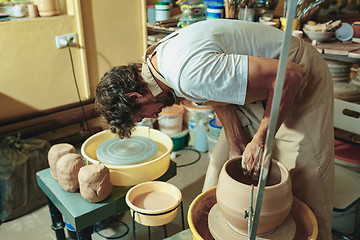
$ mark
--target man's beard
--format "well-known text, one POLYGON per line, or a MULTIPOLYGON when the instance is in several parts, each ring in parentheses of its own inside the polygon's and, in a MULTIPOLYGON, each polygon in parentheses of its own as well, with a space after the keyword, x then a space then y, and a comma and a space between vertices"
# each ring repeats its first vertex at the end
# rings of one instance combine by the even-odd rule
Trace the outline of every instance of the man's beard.
POLYGON ((171 106, 175 104, 175 99, 172 93, 170 91, 167 95, 163 96, 159 96, 155 98, 155 102, 161 103, 165 105, 163 106, 166 107, 171 106))

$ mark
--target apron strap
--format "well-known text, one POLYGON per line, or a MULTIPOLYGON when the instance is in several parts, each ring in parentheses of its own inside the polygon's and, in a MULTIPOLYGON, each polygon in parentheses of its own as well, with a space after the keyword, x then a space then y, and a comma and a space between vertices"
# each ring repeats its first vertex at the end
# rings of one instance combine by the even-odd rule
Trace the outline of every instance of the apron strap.
POLYGON ((141 72, 142 77, 147 84, 150 91, 153 95, 154 96, 156 96, 162 92, 162 90, 159 86, 154 78, 154 76, 159 80, 166 85, 171 88, 171 87, 160 73, 158 73, 152 64, 150 60, 151 58, 156 52, 155 50, 158 45, 178 35, 178 33, 174 33, 168 37, 166 37, 161 40, 157 43, 149 47, 146 52, 143 58, 142 69, 142 74, 141 72))

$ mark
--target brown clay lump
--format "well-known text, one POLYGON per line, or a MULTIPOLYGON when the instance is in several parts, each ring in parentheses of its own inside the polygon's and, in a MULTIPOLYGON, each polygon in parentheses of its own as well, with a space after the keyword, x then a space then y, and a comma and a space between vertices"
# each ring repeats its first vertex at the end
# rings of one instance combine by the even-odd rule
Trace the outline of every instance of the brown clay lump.
POLYGON ((80 193, 83 198, 91 202, 98 202, 102 201, 108 197, 112 193, 113 186, 110 181, 110 173, 109 169, 105 166, 101 165, 88 165, 81 168, 78 175, 78 178, 80 186, 80 193))
POLYGON ((52 177, 55 179, 57 179, 57 175, 56 166, 57 161, 64 155, 70 153, 74 153, 76 152, 75 147, 70 144, 66 143, 59 143, 61 144, 56 144, 52 146, 49 150, 48 155, 48 161, 50 168, 52 177))
POLYGON ((59 158, 59 159, 56 164, 56 170, 58 182, 61 187, 65 190, 70 192, 74 192, 78 190, 79 189, 78 174, 81 167, 85 166, 84 160, 80 154, 72 153, 68 153, 59 158))

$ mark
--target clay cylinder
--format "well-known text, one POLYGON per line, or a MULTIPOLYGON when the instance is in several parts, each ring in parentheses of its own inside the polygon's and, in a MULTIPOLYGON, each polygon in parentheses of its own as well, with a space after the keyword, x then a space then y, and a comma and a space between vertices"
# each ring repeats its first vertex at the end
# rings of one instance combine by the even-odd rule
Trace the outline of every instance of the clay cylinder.
POLYGON ((60 14, 60 9, 59 0, 34 0, 34 4, 37 6, 39 13, 40 16, 42 17, 55 16, 60 14))
POLYGON ((28 13, 30 18, 32 18, 39 17, 39 13, 36 5, 34 4, 29 4, 28 7, 28 13))
POLYGON ((61 144, 56 144, 51 147, 48 152, 48 162, 51 170, 51 174, 54 179, 57 179, 57 175, 56 166, 57 161, 64 155, 70 153, 75 153, 76 151, 75 147, 70 144, 66 143, 59 143, 61 144))
MULTIPOLYGON (((241 166, 241 156, 227 161, 224 165, 220 173, 216 193, 217 200, 220 210, 227 222, 234 230, 246 235, 248 232, 248 218, 244 218, 245 211, 249 211, 251 191, 251 184, 257 185, 257 181, 253 181, 250 176, 244 176, 241 166)), ((291 209, 293 200, 291 184, 291 180, 288 171, 283 165, 273 159, 272 161, 265 189, 257 232, 257 236, 263 236, 271 232, 285 220, 291 209)), ((253 206, 256 206, 257 192, 257 187, 254 187, 253 202, 253 206)))
POLYGON ((108 197, 112 193, 113 186, 110 181, 110 172, 108 168, 103 165, 88 165, 81 168, 78 175, 79 186, 80 188, 80 193, 83 198, 91 202, 98 202, 102 201, 108 197))
POLYGON ((79 171, 81 167, 85 166, 85 162, 80 154, 73 153, 69 153, 64 155, 57 161, 56 167, 58 182, 61 187, 65 190, 70 192, 74 192, 78 190, 79 189, 78 174, 79 171))

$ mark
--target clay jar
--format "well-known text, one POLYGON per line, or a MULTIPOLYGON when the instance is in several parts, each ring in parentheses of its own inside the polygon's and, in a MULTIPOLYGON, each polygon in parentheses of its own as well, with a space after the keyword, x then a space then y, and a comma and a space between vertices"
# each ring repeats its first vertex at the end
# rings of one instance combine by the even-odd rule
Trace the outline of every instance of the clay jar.
POLYGON ((56 167, 57 165, 57 161, 63 156, 70 153, 76 153, 76 150, 74 146, 70 144, 66 143, 58 143, 60 144, 56 144, 51 147, 48 152, 48 161, 50 168, 52 177, 55 179, 57 179, 57 171, 56 167))
POLYGON ((81 167, 85 166, 84 160, 83 159, 80 154, 73 153, 69 153, 64 155, 57 161, 56 165, 57 177, 59 185, 65 190, 70 192, 74 192, 78 190, 79 189, 78 174, 79 171, 81 167))
MULTIPOLYGON (((241 156, 227 161, 221 170, 217 187, 216 192, 217 201, 222 214, 230 226, 236 231, 246 235, 248 232, 248 218, 244 218, 245 211, 249 211, 251 190, 251 184, 257 185, 258 182, 253 180, 248 176, 244 176, 241 166, 241 156)), ((257 236, 263 236, 271 232, 285 220, 289 213, 292 206, 293 199, 291 185, 291 180, 288 171, 283 165, 273 159, 272 161, 265 189, 257 232, 257 236)), ((257 187, 254 187, 253 202, 254 213, 255 211, 256 202, 257 196, 257 187)))
POLYGON ((80 168, 78 175, 79 186, 80 188, 80 193, 83 198, 91 202, 100 202, 107 198, 111 194, 113 187, 110 181, 110 171, 106 166, 102 165, 87 165, 80 168))

